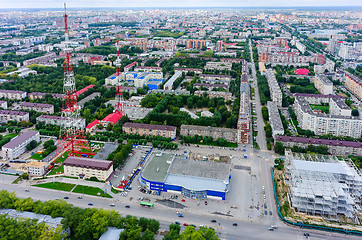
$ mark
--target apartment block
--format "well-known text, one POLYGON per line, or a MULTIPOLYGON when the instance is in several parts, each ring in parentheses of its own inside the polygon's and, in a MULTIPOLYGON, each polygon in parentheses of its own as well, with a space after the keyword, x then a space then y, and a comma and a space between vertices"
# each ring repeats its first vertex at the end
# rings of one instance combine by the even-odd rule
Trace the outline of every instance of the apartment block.
POLYGON ((32 141, 35 140, 37 143, 40 142, 40 135, 38 131, 33 130, 29 130, 29 131, 22 133, 16 137, 6 144, 2 146, 2 150, 3 158, 6 160, 12 160, 18 157, 27 151, 26 146, 28 144, 32 141))
MULTIPOLYGON (((43 115, 41 115, 37 117, 36 120, 37 123, 42 122, 46 124, 50 124, 60 126, 63 119, 61 116, 43 115)), ((76 127, 79 129, 84 129, 86 125, 85 119, 81 118, 80 118, 76 120, 78 121, 71 121, 72 123, 76 122, 76 127)), ((1 119, 1 114, 0 117, 1 119)))
POLYGON ((86 158, 71 156, 66 159, 63 164, 64 166, 64 175, 66 176, 77 177, 83 179, 88 179, 92 177, 96 177, 99 181, 107 181, 113 171, 113 162, 111 161, 86 158))
POLYGON ((205 136, 212 137, 215 141, 219 138, 224 139, 227 141, 232 142, 237 142, 238 140, 238 130, 236 129, 220 128, 216 127, 204 126, 186 125, 182 125, 181 127, 180 134, 183 136, 189 136, 193 137, 193 136, 197 135, 205 137, 205 136))
POLYGON ((194 95, 201 96, 203 96, 204 93, 208 93, 206 94, 211 98, 219 97, 224 98, 225 101, 231 100, 232 101, 234 100, 234 96, 230 92, 216 91, 196 91, 195 90, 194 95))
POLYGON ((273 102, 275 102, 277 107, 282 107, 282 93, 280 88, 273 71, 271 70, 273 69, 267 69, 266 71, 266 75, 270 91, 271 98, 273 102))
POLYGON ((31 176, 43 176, 45 173, 46 164, 48 163, 44 162, 32 161, 27 163, 26 166, 27 173, 31 176))
POLYGON ((5 109, 7 109, 7 101, 0 101, 0 108, 5 109))
POLYGON ((283 135, 284 133, 284 129, 276 102, 272 101, 268 101, 267 104, 268 112, 269 116, 269 120, 272 130, 272 134, 274 138, 278 135, 283 135))
POLYGON ((219 71, 226 70, 231 70, 232 66, 232 63, 230 62, 207 62, 204 68, 206 69, 215 70, 221 70, 219 71))
POLYGON ((18 104, 17 104, 15 108, 18 109, 29 110, 29 111, 33 110, 34 111, 43 113, 52 114, 54 113, 54 106, 51 104, 36 103, 26 102, 22 102, 18 104))
POLYGON ((332 81, 331 81, 323 74, 316 74, 315 77, 314 81, 314 85, 319 92, 326 95, 333 94, 333 85, 332 81))
POLYGON ((46 94, 52 94, 50 95, 54 98, 63 98, 63 94, 54 93, 50 93, 36 92, 32 92, 28 94, 28 98, 31 100, 40 99, 44 99, 46 94))
POLYGON ((29 121, 29 113, 27 112, 22 111, 4 110, 0 110, 0 122, 2 123, 6 123, 9 121, 15 121, 20 122, 25 121, 29 121))
POLYGON ((0 92, 0 98, 10 99, 17 100, 21 100, 27 97, 27 92, 23 91, 9 90, 5 90, 1 89, 0 92))
POLYGON ((204 45, 206 48, 206 40, 187 40, 186 43, 186 48, 189 49, 197 49, 201 50, 204 45))
POLYGON ((123 132, 127 134, 137 134, 143 136, 161 136, 167 138, 175 139, 176 137, 176 129, 178 129, 174 126, 162 125, 146 124, 136 123, 126 122, 122 127, 123 132))
POLYGON ((362 99, 362 79, 345 71, 345 79, 344 84, 346 88, 359 98, 362 99))

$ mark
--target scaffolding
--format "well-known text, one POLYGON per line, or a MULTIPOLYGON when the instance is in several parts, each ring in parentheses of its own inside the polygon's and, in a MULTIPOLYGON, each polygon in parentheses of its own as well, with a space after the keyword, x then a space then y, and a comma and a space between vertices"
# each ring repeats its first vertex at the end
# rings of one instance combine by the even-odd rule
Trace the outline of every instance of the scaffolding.
POLYGON ((360 224, 358 217, 361 212, 362 177, 359 169, 355 165, 351 159, 339 159, 334 156, 328 156, 312 154, 300 154, 287 151, 285 162, 285 182, 289 187, 289 195, 292 207, 298 212, 313 216, 319 216, 327 220, 336 221, 341 221, 341 216, 344 221, 360 224))

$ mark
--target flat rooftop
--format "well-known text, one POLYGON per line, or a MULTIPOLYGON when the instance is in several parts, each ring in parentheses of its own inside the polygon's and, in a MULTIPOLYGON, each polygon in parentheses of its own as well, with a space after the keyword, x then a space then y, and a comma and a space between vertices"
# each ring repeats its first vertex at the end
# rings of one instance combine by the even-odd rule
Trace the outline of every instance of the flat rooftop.
POLYGON ((143 170, 142 175, 144 178, 151 181, 162 182, 165 180, 168 170, 175 155, 173 154, 157 152, 153 152, 150 157, 150 158, 147 163, 143 170))

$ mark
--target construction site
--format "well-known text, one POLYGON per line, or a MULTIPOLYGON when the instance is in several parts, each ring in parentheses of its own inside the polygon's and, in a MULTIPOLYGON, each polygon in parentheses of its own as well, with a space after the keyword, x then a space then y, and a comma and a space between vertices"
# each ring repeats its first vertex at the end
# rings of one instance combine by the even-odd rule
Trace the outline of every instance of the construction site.
POLYGON ((328 156, 322 155, 293 153, 287 150, 285 159, 284 172, 283 176, 287 191, 286 196, 290 204, 296 215, 308 217, 311 219, 331 222, 360 224, 362 211, 361 206, 362 177, 360 171, 350 158, 338 158, 334 156, 328 156))

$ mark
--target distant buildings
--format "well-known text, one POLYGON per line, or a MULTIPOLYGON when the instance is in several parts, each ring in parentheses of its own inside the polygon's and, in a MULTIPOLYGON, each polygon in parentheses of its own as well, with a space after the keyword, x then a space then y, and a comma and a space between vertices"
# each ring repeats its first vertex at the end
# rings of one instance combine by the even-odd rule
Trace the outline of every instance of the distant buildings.
POLYGON ((50 104, 36 103, 26 102, 22 102, 18 104, 17 104, 15 108, 17 109, 21 109, 30 111, 32 110, 38 112, 50 114, 53 114, 54 112, 54 106, 50 104))
POLYGON ((242 80, 240 84, 240 106, 237 125, 237 142, 240 143, 249 143, 250 141, 251 114, 250 103, 250 88, 249 84, 247 80, 247 76, 243 77, 245 75, 242 75, 242 80))
POLYGON ((136 123, 126 122, 122 127, 123 132, 127 134, 137 134, 143 136, 161 136, 167 138, 175 139, 176 137, 176 129, 178 129, 174 126, 161 125, 147 124, 136 123))
POLYGON ((269 63, 273 65, 271 66, 278 65, 286 65, 303 66, 307 65, 310 63, 325 64, 326 62, 326 56, 322 54, 316 54, 308 56, 299 55, 299 52, 285 52, 271 53, 267 53, 259 52, 259 60, 260 62, 269 63))
POLYGON ((111 161, 86 158, 71 156, 66 159, 63 164, 64 166, 64 175, 66 176, 77 177, 81 179, 88 179, 92 177, 96 178, 100 181, 105 181, 109 178, 113 171, 113 162, 111 161))
POLYGON ((189 49, 197 49, 201 50, 203 48, 201 47, 206 47, 206 40, 187 40, 186 43, 186 48, 189 49))
POLYGON ((210 97, 208 98, 212 98, 219 97, 224 98, 225 101, 231 100, 232 102, 234 99, 234 97, 231 92, 215 91, 196 91, 195 90, 194 95, 199 96, 203 96, 204 92, 205 93, 210 97))
POLYGON ((266 71, 266 75, 270 91, 271 98, 273 102, 275 102, 277 107, 282 107, 282 93, 278 83, 272 69, 267 69, 266 71))
POLYGON ((29 131, 22 133, 16 137, 6 144, 2 146, 2 150, 3 158, 6 160, 12 160, 18 157, 22 154, 27 151, 26 146, 32 141, 40 142, 40 135, 38 131, 30 130, 29 131))
POLYGON ((232 63, 228 62, 207 62, 205 67, 203 68, 211 70, 217 70, 221 71, 224 70, 228 70, 230 71, 232 67, 232 63))

